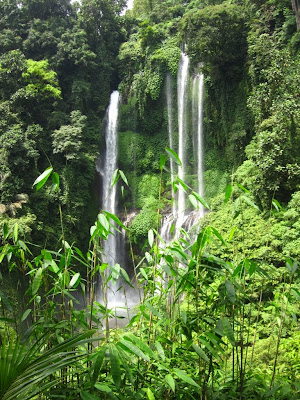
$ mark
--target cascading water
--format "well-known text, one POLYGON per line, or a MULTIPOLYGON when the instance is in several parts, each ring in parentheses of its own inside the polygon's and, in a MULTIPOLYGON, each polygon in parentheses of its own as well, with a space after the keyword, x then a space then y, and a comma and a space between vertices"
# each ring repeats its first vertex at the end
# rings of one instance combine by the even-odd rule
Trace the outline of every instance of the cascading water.
MULTIPOLYGON (((204 77, 202 73, 197 73, 193 79, 192 102, 192 113, 190 113, 187 106, 189 94, 189 61, 188 56, 182 53, 179 64, 177 80, 178 116, 178 155, 183 165, 178 170, 178 177, 184 181, 186 172, 187 160, 187 147, 186 142, 188 135, 187 129, 188 121, 192 116, 194 157, 195 161, 195 173, 197 176, 197 186, 194 190, 203 196, 204 187, 203 178, 203 127, 202 129, 203 110, 204 77)), ((199 209, 185 214, 186 202, 185 194, 182 190, 178 190, 178 201, 173 203, 173 208, 171 214, 164 216, 160 232, 163 239, 168 243, 171 239, 170 234, 170 229, 175 219, 176 225, 177 230, 182 227, 188 231, 198 219, 204 216, 204 209, 201 204, 199 209)), ((170 148, 173 148, 174 143, 173 122, 172 118, 173 112, 171 85, 171 77, 168 73, 166 80, 166 95, 167 101, 168 123, 169 140, 170 148)), ((172 160, 170 161, 171 179, 173 183, 174 165, 172 160)), ((174 200, 174 194, 172 190, 172 195, 174 200)))
MULTIPOLYGON (((178 176, 183 182, 185 178, 186 155, 185 157, 186 143, 186 139, 187 131, 186 133, 187 121, 187 105, 188 97, 189 59, 187 55, 182 53, 180 58, 177 79, 178 110, 178 155, 183 165, 178 168, 178 176)), ((186 199, 185 194, 183 190, 179 190, 178 194, 177 211, 177 216, 176 227, 179 228, 183 225, 184 220, 185 206, 186 199)))
MULTIPOLYGON (((168 71, 166 78, 166 92, 167 108, 168 124, 169 146, 172 150, 174 148, 173 127, 173 111, 172 90, 172 80, 171 75, 168 71)), ((171 158, 170 163, 171 182, 172 188, 172 197, 173 201, 172 208, 173 215, 177 214, 176 213, 176 210, 175 195, 173 187, 174 175, 175 170, 174 166, 174 162, 171 158)))
MULTIPOLYGON (((197 158, 198 188, 198 192, 201 197, 203 197, 204 191, 203 167, 203 104, 204 82, 204 75, 201 73, 198 78, 198 115, 197 138, 197 152, 198 156, 197 158)), ((200 207, 200 217, 204 217, 204 209, 202 205, 200 207)))
MULTIPOLYGON (((103 162, 100 154, 96 167, 102 178, 102 209, 112 214, 116 214, 117 204, 117 190, 116 185, 111 186, 112 179, 115 171, 117 169, 118 147, 118 120, 120 97, 118 90, 111 93, 109 106, 107 110, 106 117, 105 139, 106 147, 105 154, 103 162)), ((123 262, 124 258, 124 253, 122 250, 124 246, 124 241, 122 235, 114 230, 114 234, 109 234, 107 240, 103 241, 103 262, 112 267, 123 262)), ((107 292, 107 298, 109 307, 114 307, 119 304, 124 304, 124 301, 121 295, 115 296, 119 285, 116 285, 109 285, 107 292)), ((102 298, 101 289, 99 284, 98 294, 99 300, 102 298)))
MULTIPOLYGON (((117 168, 118 144, 118 122, 119 100, 119 91, 114 91, 111 95, 109 107, 107 113, 107 125, 105 135, 106 147, 106 151, 104 163, 103 176, 102 209, 113 214, 116 214, 116 204, 117 200, 116 195, 116 185, 111 186, 111 182, 115 171, 117 168)), ((103 246, 105 261, 110 265, 114 265, 117 261, 117 246, 116 235, 109 235, 107 240, 104 242, 103 246)))

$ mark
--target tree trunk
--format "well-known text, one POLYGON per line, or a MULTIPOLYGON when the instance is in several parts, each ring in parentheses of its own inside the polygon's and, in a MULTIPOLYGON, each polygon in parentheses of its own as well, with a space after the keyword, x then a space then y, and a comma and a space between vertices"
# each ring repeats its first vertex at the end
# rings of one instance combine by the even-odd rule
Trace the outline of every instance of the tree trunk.
POLYGON ((300 0, 291 0, 292 3, 292 7, 294 11, 296 18, 297 31, 298 30, 300 30, 300 0))

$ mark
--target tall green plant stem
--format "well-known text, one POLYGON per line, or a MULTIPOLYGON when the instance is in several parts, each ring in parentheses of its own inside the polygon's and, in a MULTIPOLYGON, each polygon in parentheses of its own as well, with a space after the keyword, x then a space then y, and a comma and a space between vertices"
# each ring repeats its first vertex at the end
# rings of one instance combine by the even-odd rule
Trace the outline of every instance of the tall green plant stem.
POLYGON ((288 294, 286 299, 286 303, 283 312, 282 317, 280 321, 280 325, 277 338, 276 350, 275 355, 272 377, 270 385, 270 390, 274 385, 274 381, 276 373, 276 369, 278 357, 279 350, 281 339, 282 332, 286 316, 289 299, 291 292, 293 280, 294 275, 292 273, 291 277, 288 290, 288 294))

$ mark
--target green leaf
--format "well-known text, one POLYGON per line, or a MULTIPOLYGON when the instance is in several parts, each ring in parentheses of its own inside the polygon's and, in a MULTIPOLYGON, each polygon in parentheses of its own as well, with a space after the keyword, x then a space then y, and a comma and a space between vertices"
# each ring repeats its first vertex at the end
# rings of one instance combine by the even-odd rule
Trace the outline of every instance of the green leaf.
POLYGON ((153 352, 146 342, 143 341, 132 333, 129 333, 123 338, 127 340, 127 338, 130 340, 135 342, 138 346, 144 353, 149 355, 149 357, 154 358, 156 358, 155 354, 153 352))
POLYGON ((221 242, 224 246, 228 246, 227 245, 221 234, 218 231, 218 230, 213 227, 211 227, 211 229, 214 234, 221 242))
POLYGON ((18 223, 15 223, 13 226, 13 237, 14 243, 17 243, 18 239, 18 232, 19 228, 18 223))
POLYGON ((127 186, 129 186, 128 183, 128 181, 123 171, 121 170, 119 170, 120 175, 122 179, 127 186))
POLYGON ((199 385, 188 375, 183 371, 179 369, 175 368, 177 369, 174 369, 174 372, 177 376, 180 379, 186 383, 187 383, 198 388, 199 388, 199 385))
POLYGON ((53 167, 49 167, 34 181, 33 186, 36 186, 36 191, 40 190, 44 185, 47 181, 53 170, 53 167))
POLYGON ((192 346, 195 351, 204 361, 209 362, 209 359, 205 352, 200 348, 201 347, 195 344, 192 344, 192 346))
POLYGON ((175 151, 167 147, 166 149, 165 147, 165 150, 170 157, 177 165, 182 166, 182 163, 175 151))
POLYGON ((272 202, 273 207, 275 208, 278 213, 281 209, 282 211, 282 207, 280 203, 275 199, 273 199, 272 202))
POLYGON ((160 342, 155 342, 155 346, 159 355, 164 362, 165 360, 165 355, 162 345, 161 346, 160 342))
POLYGON ((145 303, 146 307, 156 316, 160 319, 163 319, 163 316, 151 305, 148 301, 146 302, 145 303))
POLYGON ((154 234, 152 229, 151 228, 148 232, 148 240, 150 248, 152 248, 154 241, 154 234))
POLYGON ((236 182, 235 185, 236 183, 236 187, 237 186, 243 191, 246 193, 250 193, 250 191, 240 184, 236 182))
POLYGON ((58 190, 59 189, 60 181, 59 174, 55 172, 53 172, 52 177, 53 188, 54 190, 58 190))
POLYGON ((78 281, 80 280, 80 273, 75 273, 72 278, 69 284, 69 288, 72 288, 75 284, 76 286, 77 281, 79 283, 78 281))
POLYGON ((127 340, 123 339, 121 339, 118 343, 119 346, 125 350, 130 353, 132 353, 148 362, 150 361, 149 357, 143 353, 140 349, 131 342, 127 340))
POLYGON ((175 381, 173 377, 171 376, 173 375, 167 374, 165 377, 165 379, 168 384, 169 385, 173 392, 175 392, 175 381))
POLYGON ((27 309, 24 313, 21 318, 21 322, 25 321, 28 316, 31 312, 31 309, 27 309))
POLYGON ((232 304, 235 304, 236 298, 235 290, 233 284, 228 280, 226 280, 225 283, 226 290, 227 292, 227 296, 229 300, 232 304))
POLYGON ((98 221, 99 221, 101 226, 108 232, 109 232, 109 222, 104 214, 100 213, 99 215, 98 213, 98 221))
POLYGON ((115 185, 117 182, 120 176, 119 174, 119 170, 117 169, 116 169, 113 174, 111 182, 111 187, 115 185))
POLYGON ((199 203, 200 203, 207 209, 209 209, 210 208, 208 204, 197 192, 193 191, 192 194, 196 199, 199 203))
POLYGON ((108 217, 114 221, 121 227, 124 229, 127 229, 123 223, 122 223, 118 217, 113 214, 110 213, 106 211, 103 211, 103 212, 106 216, 107 217, 108 217))
POLYGON ((126 357, 124 354, 124 351, 120 348, 116 346, 117 351, 118 351, 121 362, 125 370, 127 377, 132 385, 134 385, 134 380, 132 375, 131 370, 127 362, 126 357))
POLYGON ((166 161, 166 157, 163 153, 160 157, 160 170, 162 171, 165 165, 166 161))
POLYGON ((226 188, 225 195, 225 199, 224 204, 226 204, 229 200, 231 196, 232 192, 232 185, 230 184, 228 184, 226 188))
POLYGON ((259 211, 260 211, 259 207, 247 196, 243 195, 242 197, 241 195, 242 199, 244 199, 247 204, 248 204, 252 207, 259 211))
POLYGON ((119 390, 121 385, 121 376, 120 361, 118 353, 114 345, 110 345, 109 350, 111 366, 111 369, 112 377, 117 389, 119 390))
POLYGON ((81 391, 80 393, 82 400, 99 400, 99 397, 97 397, 93 395, 92 395, 89 393, 82 390, 81 391))
POLYGON ((121 268, 120 267, 121 274, 122 274, 125 281, 128 285, 134 289, 134 287, 131 282, 129 277, 125 269, 121 268))
POLYGON ((149 400, 155 400, 155 397, 150 388, 147 388, 147 395, 149 400))
POLYGON ((102 367, 105 355, 106 350, 106 346, 102 346, 100 349, 100 350, 97 355, 96 362, 95 360, 93 372, 91 382, 93 386, 95 384, 97 380, 102 367))
POLYGON ((145 279, 146 280, 148 280, 148 277, 146 271, 145 272, 144 268, 141 267, 140 270, 141 273, 145 279))
POLYGON ((110 393, 112 392, 111 387, 110 389, 107 385, 101 384, 96 383, 94 386, 96 389, 102 392, 106 393, 110 393))
POLYGON ((236 228, 237 227, 233 227, 231 230, 228 240, 229 243, 232 239, 234 235, 236 228))
POLYGON ((32 283, 32 295, 35 295, 37 292, 41 284, 42 278, 42 272, 43 272, 42 268, 39 268, 36 273, 32 283))
POLYGON ((189 194, 191 195, 188 195, 188 197, 192 205, 195 209, 198 209, 199 208, 199 204, 198 204, 197 200, 193 194, 189 194))
POLYGON ((222 317, 223 330, 225 334, 232 346, 235 346, 235 343, 234 332, 231 325, 229 321, 225 316, 223 319, 222 317))

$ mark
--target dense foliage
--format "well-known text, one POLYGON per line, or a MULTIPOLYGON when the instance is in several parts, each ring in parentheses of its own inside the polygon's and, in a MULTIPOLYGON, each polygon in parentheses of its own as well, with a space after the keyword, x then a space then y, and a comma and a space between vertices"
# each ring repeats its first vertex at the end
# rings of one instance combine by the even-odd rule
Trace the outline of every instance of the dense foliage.
MULTIPOLYGON (((300 15, 299 0, 240 1, 218 0, 135 0, 132 9, 123 14, 124 0, 84 0, 72 3, 68 0, 0 0, 0 239, 0 399, 58 398, 92 400, 97 398, 110 399, 248 399, 297 400, 300 392, 299 358, 300 344, 299 330, 300 182, 300 15), (170 78, 173 104, 178 105, 176 96, 178 64, 182 50, 189 54, 191 75, 201 70, 205 79, 203 123, 204 139, 204 200, 193 191, 197 178, 191 140, 192 121, 188 123, 186 147, 190 155, 187 164, 186 183, 170 175, 171 162, 164 155, 169 144, 166 99, 166 75, 170 78), (118 88, 122 97, 119 122, 118 190, 119 206, 117 217, 99 209, 101 180, 95 170, 96 159, 106 151, 103 124, 111 92, 118 88), (189 197, 188 211, 205 204, 209 210, 189 232, 170 224, 169 241, 160 235, 161 224, 172 209, 174 193, 183 189, 189 197), (103 261, 103 242, 118 231, 126 232, 126 265, 109 265, 103 261), (109 302, 112 283, 125 306, 132 297, 140 300, 134 309, 114 309, 109 302)), ((174 138, 178 139, 178 115, 173 112, 174 138)), ((166 153, 179 164, 175 142, 173 150, 166 153)))

